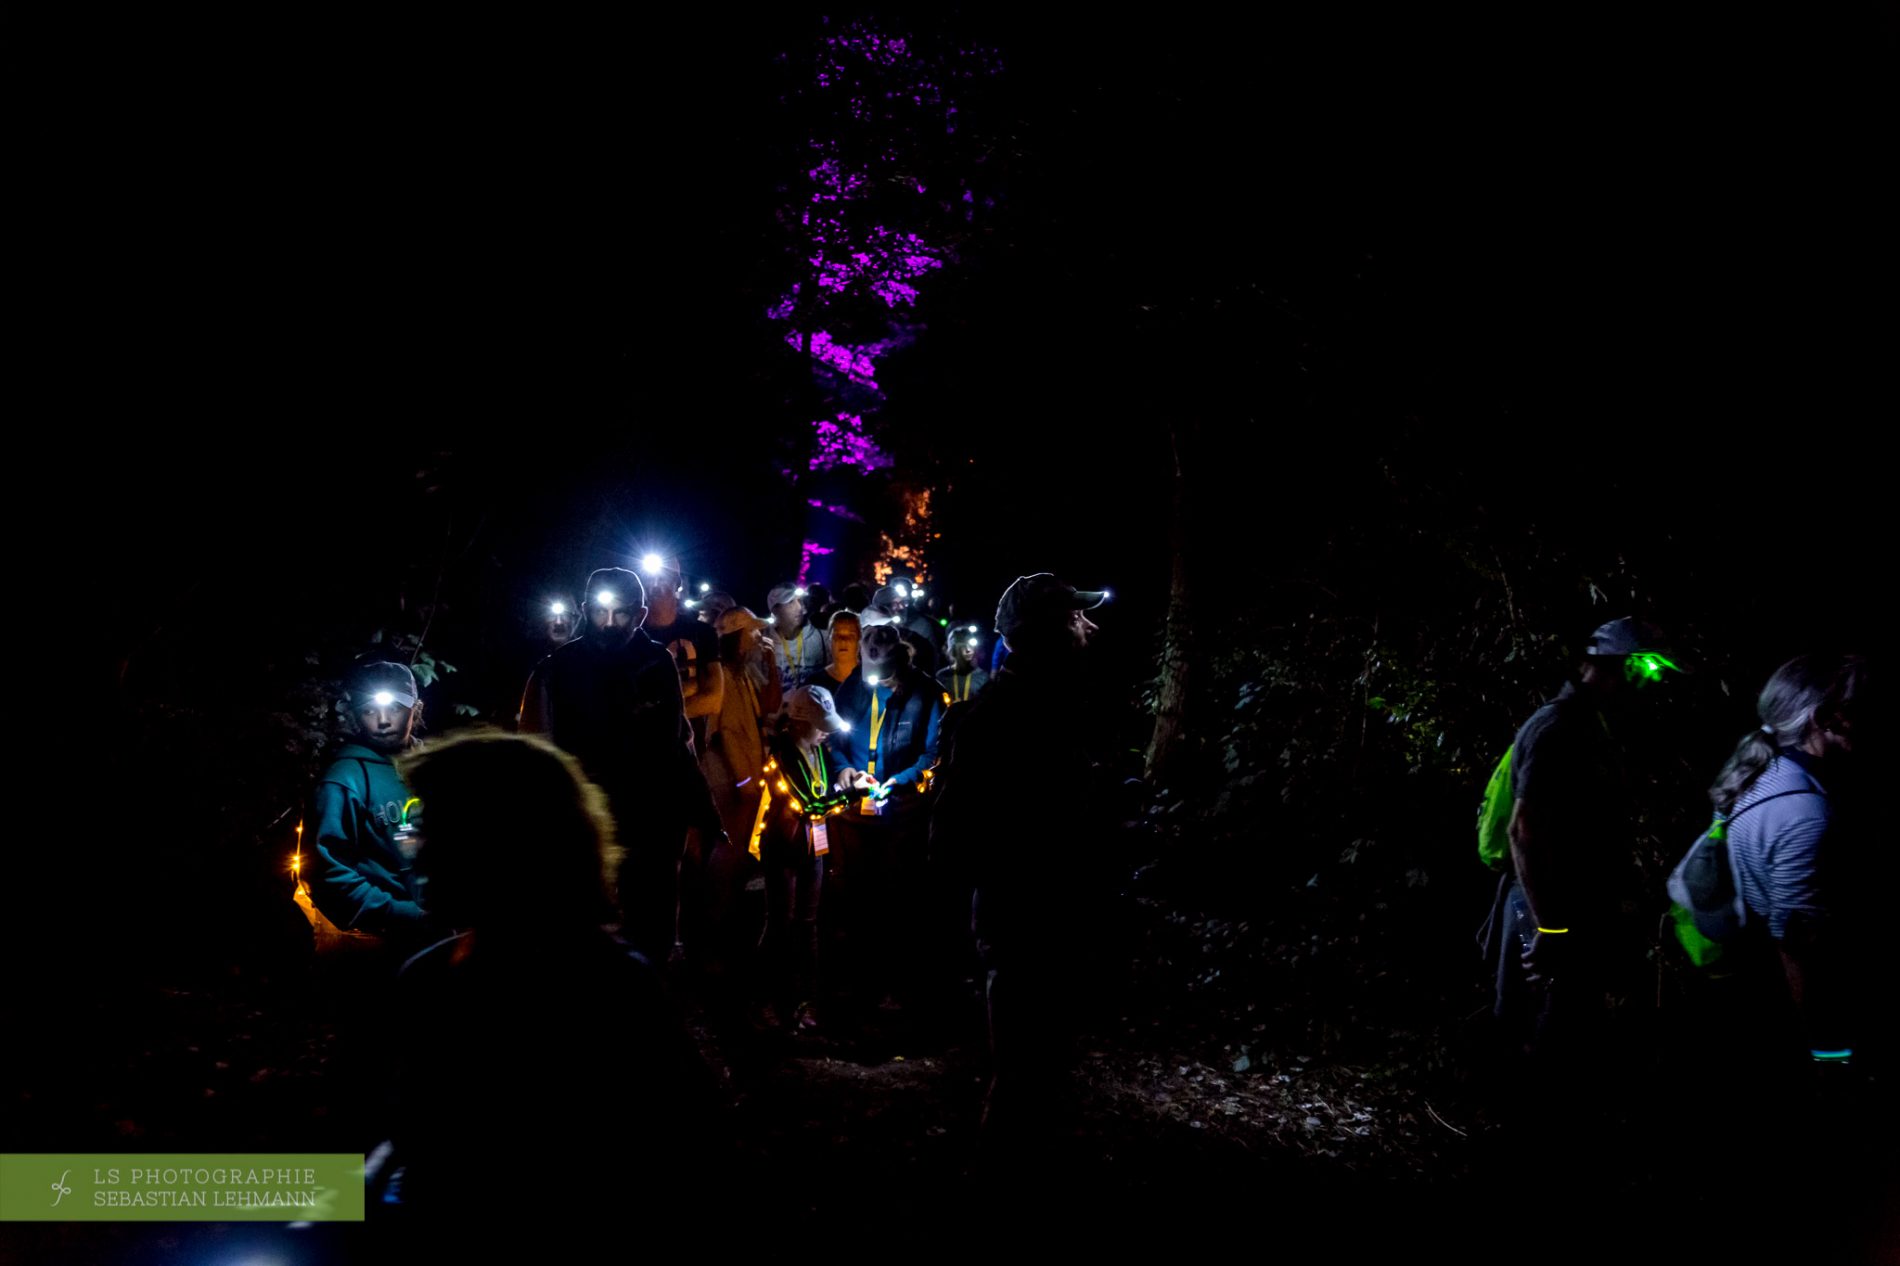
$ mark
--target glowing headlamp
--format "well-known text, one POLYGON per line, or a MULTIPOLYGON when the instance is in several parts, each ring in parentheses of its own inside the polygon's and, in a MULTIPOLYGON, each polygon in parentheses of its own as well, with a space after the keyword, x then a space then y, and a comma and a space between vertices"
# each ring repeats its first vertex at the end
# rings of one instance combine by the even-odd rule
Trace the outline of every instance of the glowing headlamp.
POLYGON ((972 634, 978 634, 980 630, 978 625, 973 624, 968 626, 968 632, 972 634))
POLYGON ((391 707, 395 701, 394 693, 387 691, 378 691, 373 696, 373 701, 377 707, 391 707))
POLYGON ((565 603, 557 601, 551 604, 549 609, 552 616, 563 616, 568 612, 565 603))
POLYGON ((794 588, 794 597, 802 599, 808 596, 808 590, 803 587, 794 588))
POLYGON ((1661 679, 1664 671, 1680 671, 1679 667, 1662 655, 1651 652, 1643 652, 1626 657, 1625 672, 1629 679, 1643 681, 1656 681, 1661 679))
POLYGON ((911 593, 909 587, 902 584, 893 586, 897 596, 901 598, 909 598, 911 593))
POLYGON ((596 596, 596 604, 604 608, 609 608, 613 606, 616 600, 616 596, 612 591, 602 590, 596 596))
POLYGON ((664 567, 664 560, 658 553, 646 553, 641 560, 641 569, 650 575, 658 575, 664 567))
POLYGON ((683 602, 683 606, 690 609, 695 608, 699 605, 698 600, 694 599, 685 599, 683 602))
POLYGON ((709 582, 702 581, 699 586, 699 592, 703 594, 711 591, 711 583, 709 582))

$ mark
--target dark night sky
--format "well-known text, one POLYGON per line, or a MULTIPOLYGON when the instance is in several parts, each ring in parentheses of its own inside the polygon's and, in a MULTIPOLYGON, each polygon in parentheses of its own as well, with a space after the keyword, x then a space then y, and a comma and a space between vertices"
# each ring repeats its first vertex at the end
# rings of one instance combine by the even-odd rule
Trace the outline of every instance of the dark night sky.
MULTIPOLYGON (((1606 468, 1643 498, 1679 499, 1685 522, 1739 516, 1760 536, 1805 520, 1861 528, 1874 475, 1849 438, 1882 416, 1893 258, 1879 182, 1878 17, 1790 26, 1445 20, 1187 18, 1090 24, 975 8, 943 20, 1003 49, 1007 70, 982 122, 1008 137, 997 214, 961 264, 925 288, 926 336, 891 362, 889 420, 959 456, 942 565, 984 598, 1018 569, 1052 563, 1150 599, 1166 579, 1158 469, 1168 417, 1199 417, 1226 473, 1258 472, 1236 488, 1235 540, 1259 528, 1261 501, 1290 516, 1347 516, 1371 457, 1403 450, 1469 451, 1545 516, 1588 521, 1606 468), (1815 446, 1820 486, 1799 491, 1757 464, 1762 430, 1788 424, 1815 446)), ((747 595, 790 569, 800 528, 770 456, 786 432, 785 354, 761 315, 784 266, 771 215, 796 137, 776 105, 773 56, 816 30, 811 13, 784 12, 752 24, 691 12, 595 32, 388 29, 370 41, 328 32, 77 32, 49 42, 26 125, 44 167, 30 354, 54 369, 32 421, 73 444, 89 495, 64 529, 49 584, 118 558, 128 627, 164 615, 186 644, 219 639, 231 595, 260 575, 297 574, 307 610, 356 585, 334 542, 437 532, 442 501, 418 505, 414 473, 439 451, 460 531, 481 520, 479 606, 492 624, 578 568, 602 524, 666 539, 747 595)), ((289 637, 304 615, 280 607, 270 615, 289 637)))

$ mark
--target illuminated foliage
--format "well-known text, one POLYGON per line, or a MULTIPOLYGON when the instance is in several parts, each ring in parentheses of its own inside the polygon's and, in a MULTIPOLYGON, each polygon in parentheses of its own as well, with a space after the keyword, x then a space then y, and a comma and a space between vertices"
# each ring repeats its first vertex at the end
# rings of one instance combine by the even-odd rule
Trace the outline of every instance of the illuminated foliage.
MULTIPOLYGON (((779 213, 795 265, 783 291, 766 309, 768 319, 784 326, 783 340, 806 360, 817 399, 810 455, 787 470, 793 481, 838 470, 867 475, 893 467, 897 460, 877 439, 877 417, 886 403, 879 362, 913 343, 924 328, 915 315, 928 278, 955 261, 957 242, 990 199, 978 199, 968 169, 983 158, 959 132, 959 92, 1001 70, 995 52, 912 31, 897 31, 868 20, 827 27, 800 62, 785 58, 791 78, 783 101, 806 123, 806 157, 779 213)), ((919 569, 927 510, 926 500, 906 505, 906 521, 886 558, 919 569)), ((812 507, 849 520, 861 517, 848 506, 813 500, 812 507)), ((823 551, 807 545, 804 562, 823 551)))

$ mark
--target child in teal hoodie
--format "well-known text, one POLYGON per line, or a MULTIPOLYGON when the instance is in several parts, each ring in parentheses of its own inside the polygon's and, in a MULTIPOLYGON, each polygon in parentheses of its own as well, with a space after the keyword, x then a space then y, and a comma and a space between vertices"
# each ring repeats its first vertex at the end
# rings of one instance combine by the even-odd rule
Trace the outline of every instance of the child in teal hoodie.
POLYGON ((346 700, 355 736, 343 746, 315 789, 312 812, 316 860, 310 875, 311 898, 318 909, 340 928, 362 931, 416 946, 429 932, 407 845, 420 810, 390 760, 411 746, 421 711, 414 676, 407 666, 387 661, 358 665, 347 680, 346 700))

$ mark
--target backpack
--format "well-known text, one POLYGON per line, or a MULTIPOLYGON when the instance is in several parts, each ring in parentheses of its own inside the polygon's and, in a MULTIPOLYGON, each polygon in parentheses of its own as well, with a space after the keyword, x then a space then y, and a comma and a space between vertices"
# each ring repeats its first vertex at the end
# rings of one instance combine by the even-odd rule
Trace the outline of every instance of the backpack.
POLYGON ((1727 824, 1763 803, 1792 795, 1824 793, 1809 787, 1775 793, 1750 803, 1728 819, 1717 813, 1709 827, 1698 837, 1668 877, 1666 888, 1674 904, 1671 913, 1678 939, 1696 966, 1706 966, 1720 958, 1722 943, 1734 937, 1747 925, 1747 911, 1736 883, 1727 840, 1727 824))
POLYGON ((1512 768, 1514 745, 1507 748, 1488 781, 1477 821, 1479 855, 1484 864, 1494 870, 1502 870, 1510 854, 1508 830, 1514 808, 1512 768))

